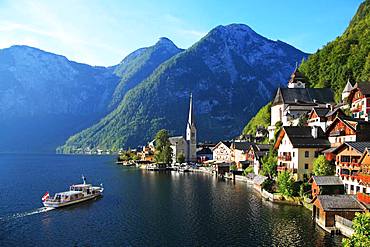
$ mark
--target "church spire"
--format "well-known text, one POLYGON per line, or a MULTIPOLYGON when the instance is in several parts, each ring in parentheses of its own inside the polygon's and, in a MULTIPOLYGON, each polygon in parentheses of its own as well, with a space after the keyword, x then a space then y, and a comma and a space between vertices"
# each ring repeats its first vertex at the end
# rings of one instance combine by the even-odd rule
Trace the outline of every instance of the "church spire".
POLYGON ((190 104, 189 108, 188 123, 189 127, 191 127, 194 123, 193 109, 192 98, 192 92, 190 95, 190 104))

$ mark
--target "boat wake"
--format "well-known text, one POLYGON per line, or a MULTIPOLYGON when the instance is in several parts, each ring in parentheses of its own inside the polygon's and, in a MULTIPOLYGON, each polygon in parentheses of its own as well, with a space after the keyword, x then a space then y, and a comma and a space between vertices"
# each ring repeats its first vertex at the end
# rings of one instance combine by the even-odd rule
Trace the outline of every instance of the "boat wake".
POLYGON ((28 216, 43 213, 52 210, 56 208, 48 207, 42 207, 30 211, 18 213, 13 214, 13 215, 8 216, 1 218, 0 216, 0 220, 8 220, 22 218, 28 216))

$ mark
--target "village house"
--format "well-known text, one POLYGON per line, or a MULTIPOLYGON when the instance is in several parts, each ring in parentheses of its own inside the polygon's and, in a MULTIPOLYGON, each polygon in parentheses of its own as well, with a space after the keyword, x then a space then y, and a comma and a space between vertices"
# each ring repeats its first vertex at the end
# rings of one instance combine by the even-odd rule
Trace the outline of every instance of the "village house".
POLYGON ((247 167, 249 166, 249 161, 248 163, 246 155, 249 149, 252 144, 251 142, 243 141, 235 141, 231 143, 231 161, 234 162, 237 167, 238 170, 243 170, 247 167))
POLYGON ((336 147, 340 145, 345 142, 357 142, 370 141, 370 122, 345 116, 338 116, 328 128, 327 127, 326 134, 330 142, 332 147, 336 147))
POLYGON ((265 127, 261 126, 259 126, 256 128, 255 141, 256 142, 258 143, 261 142, 267 138, 268 136, 268 131, 265 127))
POLYGON ((277 139, 274 145, 274 149, 278 151, 278 164, 277 168, 278 172, 285 171, 291 172, 295 180, 300 181, 308 180, 312 176, 313 164, 314 159, 317 158, 321 151, 331 146, 320 127, 315 126, 313 127, 305 126, 301 127, 295 126, 283 126, 277 137, 277 139))
POLYGON ((314 107, 308 115, 308 119, 307 122, 308 126, 316 126, 321 127, 321 129, 325 132, 328 126, 330 126, 334 120, 337 116, 346 116, 340 108, 334 108, 331 106, 327 106, 329 107, 314 107))
POLYGON ((231 162, 232 160, 232 153, 231 146, 232 142, 228 141, 220 141, 220 142, 216 144, 216 145, 213 149, 213 160, 217 162, 231 162))
POLYGON ((329 88, 306 88, 307 79, 296 69, 293 73, 288 83, 288 88, 278 88, 277 92, 273 101, 271 109, 271 120, 270 125, 268 128, 270 141, 274 139, 275 126, 277 122, 282 122, 282 126, 295 126, 299 123, 299 119, 312 110, 313 107, 327 107, 329 103, 330 105, 334 104, 333 91, 329 88))
MULTIPOLYGON (((360 161, 361 158, 366 149, 370 147, 370 142, 345 142, 334 150, 333 152, 336 156, 335 162, 336 166, 336 175, 341 178, 345 186, 345 190, 347 194, 355 194, 358 192, 362 192, 366 193, 366 186, 361 185, 361 180, 358 175, 362 168, 360 161)), ((370 187, 369 192, 370 194, 370 187)))
POLYGON ((313 206, 312 215, 315 222, 325 230, 330 231, 335 229, 335 215, 340 216, 348 220, 353 220, 355 213, 360 212, 365 212, 366 208, 358 201, 354 195, 318 195, 312 200, 313 206))
POLYGON ((216 144, 210 143, 201 143, 197 145, 197 161, 200 163, 202 163, 206 161, 213 160, 213 148, 214 148, 216 144))
POLYGON ((348 102, 350 103, 351 107, 352 117, 362 119, 366 121, 369 121, 370 106, 370 82, 358 82, 351 91, 348 97, 348 102))
POLYGON ((370 205, 370 148, 367 147, 363 153, 359 161, 360 165, 361 165, 361 169, 357 176, 358 176, 359 184, 363 188, 362 191, 357 193, 358 197, 358 200, 369 205, 370 205))
POLYGON ((315 198, 315 196, 320 195, 330 195, 341 194, 345 194, 344 185, 341 179, 337 176, 312 176, 310 180, 310 183, 312 183, 311 188, 312 198, 315 198))
POLYGON ((180 156, 181 154, 186 160, 188 149, 188 145, 186 139, 182 136, 176 136, 174 137, 170 137, 169 139, 171 146, 170 146, 172 150, 172 163, 175 164, 180 156))
POLYGON ((254 174, 258 175, 262 167, 262 158, 265 156, 267 156, 270 148, 270 145, 266 144, 252 144, 247 152, 246 157, 247 161, 249 161, 249 164, 254 167, 253 168, 254 174))

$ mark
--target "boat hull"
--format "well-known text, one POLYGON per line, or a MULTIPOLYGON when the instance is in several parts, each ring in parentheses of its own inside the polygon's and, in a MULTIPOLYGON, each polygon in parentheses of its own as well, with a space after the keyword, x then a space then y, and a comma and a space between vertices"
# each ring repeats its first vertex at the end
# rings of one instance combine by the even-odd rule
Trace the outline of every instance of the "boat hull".
POLYGON ((75 200, 63 202, 59 202, 47 201, 43 202, 43 205, 46 207, 58 208, 67 206, 79 203, 103 196, 102 194, 94 194, 96 195, 92 195, 86 196, 82 198, 75 200))

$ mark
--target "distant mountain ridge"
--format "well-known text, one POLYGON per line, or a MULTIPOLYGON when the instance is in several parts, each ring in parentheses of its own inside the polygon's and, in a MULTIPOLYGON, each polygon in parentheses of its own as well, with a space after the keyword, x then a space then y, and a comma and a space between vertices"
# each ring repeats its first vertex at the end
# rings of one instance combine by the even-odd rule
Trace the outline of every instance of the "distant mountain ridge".
POLYGON ((163 37, 154 45, 149 47, 141 48, 133 52, 124 58, 121 63, 115 66, 114 73, 121 78, 120 82, 116 88, 114 92, 112 100, 110 104, 110 109, 114 109, 121 100, 126 93, 147 77, 162 63, 183 50, 179 48, 170 40, 167 38, 163 37))
POLYGON ((283 42, 269 40, 256 33, 248 26, 241 24, 232 24, 225 26, 219 26, 210 31, 205 37, 188 49, 177 54, 160 65, 145 79, 127 92, 115 110, 91 127, 71 137, 59 151, 67 153, 79 148, 93 147, 115 149, 143 144, 152 138, 157 130, 164 128, 169 129, 172 134, 182 134, 185 127, 188 97, 192 91, 194 98, 194 104, 199 140, 215 140, 232 137, 239 134, 245 122, 256 113, 258 109, 268 101, 278 86, 283 85, 294 68, 295 63, 308 55, 283 42))

